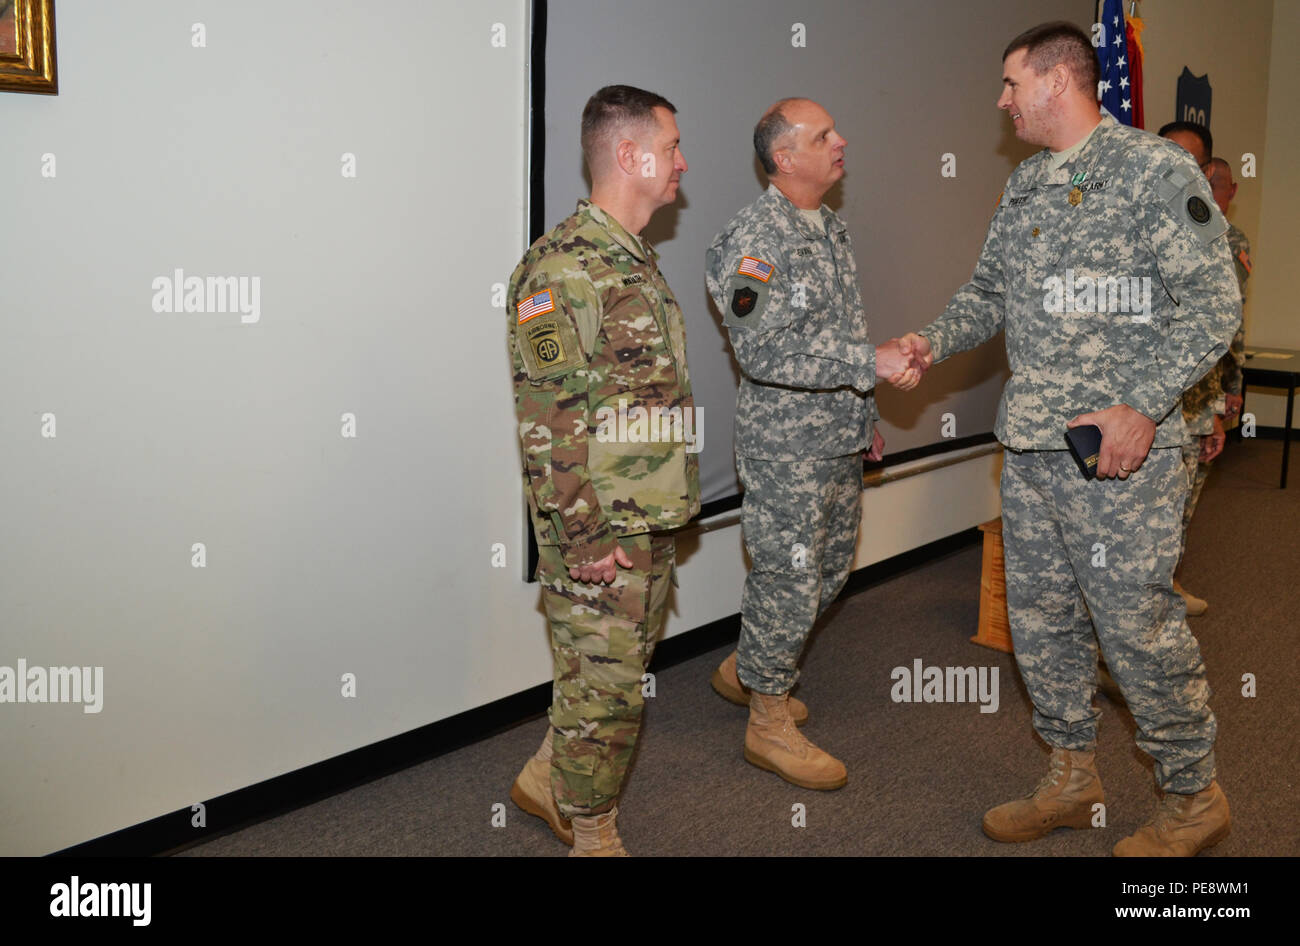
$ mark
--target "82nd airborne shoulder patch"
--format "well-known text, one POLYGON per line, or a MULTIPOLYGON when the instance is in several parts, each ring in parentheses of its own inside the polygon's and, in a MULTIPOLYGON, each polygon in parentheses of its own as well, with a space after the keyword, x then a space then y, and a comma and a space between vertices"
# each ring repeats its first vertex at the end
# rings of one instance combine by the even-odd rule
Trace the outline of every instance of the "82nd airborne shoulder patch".
POLYGON ((519 302, 517 306, 518 316, 515 343, 530 380, 537 382, 558 378, 585 364, 585 358, 572 323, 562 307, 561 301, 552 287, 532 294, 519 302))

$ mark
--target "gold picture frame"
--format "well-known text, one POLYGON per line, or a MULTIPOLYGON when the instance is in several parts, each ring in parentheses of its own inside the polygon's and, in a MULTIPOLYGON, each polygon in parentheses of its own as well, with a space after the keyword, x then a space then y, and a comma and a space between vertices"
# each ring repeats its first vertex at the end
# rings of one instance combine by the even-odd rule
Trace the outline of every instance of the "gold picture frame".
POLYGON ((0 91, 10 91, 53 94, 58 92, 55 44, 54 11, 54 0, 0 0, 0 91))

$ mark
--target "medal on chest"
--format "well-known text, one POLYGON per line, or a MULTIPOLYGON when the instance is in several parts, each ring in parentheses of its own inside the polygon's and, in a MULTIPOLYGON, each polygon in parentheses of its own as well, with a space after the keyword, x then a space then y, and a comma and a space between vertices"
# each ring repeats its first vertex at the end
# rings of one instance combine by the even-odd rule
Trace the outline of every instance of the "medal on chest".
POLYGON ((1087 172, 1078 172, 1071 178, 1072 189, 1069 193, 1067 198, 1069 205, 1077 207, 1081 202, 1083 197, 1083 193, 1079 186, 1087 179, 1087 172))

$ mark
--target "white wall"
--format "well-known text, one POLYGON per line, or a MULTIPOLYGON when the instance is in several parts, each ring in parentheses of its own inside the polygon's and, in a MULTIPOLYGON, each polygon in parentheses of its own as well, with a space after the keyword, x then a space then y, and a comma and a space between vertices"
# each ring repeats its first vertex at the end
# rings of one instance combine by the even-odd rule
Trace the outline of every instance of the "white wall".
POLYGON ((516 558, 504 570, 488 566, 492 542, 519 554, 523 527, 503 312, 491 306, 491 284, 505 281, 525 244, 527 4, 521 0, 363 5, 347 2, 59 2, 59 96, 0 94, 0 179, 5 180, 0 391, 0 665, 104 667, 103 711, 87 715, 79 705, 0 703, 0 853, 39 855, 384 739, 544 680, 544 629, 516 558), (261 281, 261 320, 245 325, 238 313, 155 313, 151 281, 180 267, 192 275, 257 275, 261 281), (358 438, 340 436, 342 413, 357 414, 358 438), (357 698, 341 698, 342 674, 357 674, 357 698), (190 566, 194 542, 207 544, 207 568, 190 566), (356 154, 357 178, 341 176, 343 153, 356 154), (206 49, 191 46, 193 23, 206 25, 206 49), (493 23, 505 24, 506 48, 491 46, 493 23), (45 413, 55 414, 57 437, 41 436, 45 413), (55 155, 57 177, 41 176, 44 154, 55 155))

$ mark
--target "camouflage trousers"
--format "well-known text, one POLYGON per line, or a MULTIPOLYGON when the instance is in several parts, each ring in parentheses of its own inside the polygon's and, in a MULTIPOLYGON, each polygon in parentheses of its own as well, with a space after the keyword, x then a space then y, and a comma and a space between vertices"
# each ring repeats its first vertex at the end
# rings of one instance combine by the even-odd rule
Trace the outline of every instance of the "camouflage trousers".
POLYGON ((1186 625, 1184 600, 1172 588, 1172 575, 1181 550, 1182 519, 1187 483, 1180 448, 1153 449, 1139 470, 1125 480, 1084 480, 1067 451, 1005 451, 1001 484, 1007 600, 1016 660, 1034 706, 1033 727, 1051 747, 1087 751, 1095 746, 1098 711, 1091 705, 1097 685, 1097 643, 1138 727, 1137 744, 1154 758, 1156 779, 1163 790, 1185 795, 1205 788, 1214 777, 1216 722, 1208 704, 1210 691, 1199 646, 1186 625))
POLYGON ((1210 468, 1210 464, 1199 462, 1200 443, 1201 439, 1199 435, 1189 434, 1182 448, 1182 457, 1188 484, 1188 490, 1183 512, 1183 540, 1185 548, 1186 533, 1191 521, 1210 468))
POLYGON ((643 706, 643 677, 664 624, 674 564, 674 536, 645 534, 620 538, 619 543, 634 565, 629 570, 619 566, 616 581, 609 586, 572 581, 556 546, 539 547, 538 577, 551 634, 554 679, 553 700, 549 714, 553 732, 552 788, 558 808, 567 818, 607 810, 617 799, 638 738, 643 706))
POLYGON ((791 690, 798 676, 797 664, 814 623, 840 593, 849 575, 857 540, 862 479, 861 454, 840 457, 799 461, 768 461, 737 456, 738 474, 743 487, 742 526, 745 546, 752 563, 742 596, 742 628, 737 655, 737 675, 743 684, 761 693, 778 694, 791 690))

